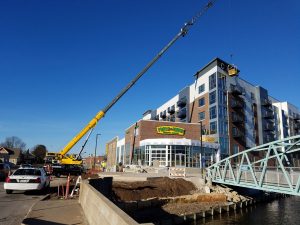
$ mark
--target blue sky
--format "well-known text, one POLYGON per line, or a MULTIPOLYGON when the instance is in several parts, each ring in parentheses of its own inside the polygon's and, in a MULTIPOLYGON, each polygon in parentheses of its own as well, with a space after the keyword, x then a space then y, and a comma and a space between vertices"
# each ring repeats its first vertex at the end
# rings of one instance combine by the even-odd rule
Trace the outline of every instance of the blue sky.
MULTIPOLYGON (((179 30, 182 25, 201 8, 206 1, 202 0, 139 0, 65 1, 12 0, 0 2, 0 76, 1 80, 0 133, 0 143, 8 136, 18 136, 31 148, 37 144, 43 144, 51 151, 59 151, 98 111, 106 106, 110 101, 158 52, 179 30)), ((299 83, 300 79, 300 2, 295 0, 280 1, 276 0, 258 1, 219 0, 192 28, 187 36, 179 40, 107 114, 98 124, 86 148, 87 154, 94 151, 96 133, 101 133, 98 151, 104 152, 106 142, 116 136, 123 136, 124 130, 141 117, 147 109, 156 108, 173 96, 185 86, 193 83, 193 74, 214 58, 218 57, 237 65, 241 71, 241 77, 256 85, 260 85, 269 90, 269 94, 283 101, 288 101, 300 107, 299 83)), ((83 140, 71 151, 78 152, 83 140)))

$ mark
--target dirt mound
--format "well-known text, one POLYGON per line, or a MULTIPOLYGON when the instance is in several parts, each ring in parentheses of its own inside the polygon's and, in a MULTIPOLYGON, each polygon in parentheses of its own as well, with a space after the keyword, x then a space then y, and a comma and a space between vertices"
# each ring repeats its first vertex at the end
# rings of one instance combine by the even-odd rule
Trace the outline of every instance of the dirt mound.
POLYGON ((140 182, 113 182, 113 190, 116 200, 123 201, 133 201, 151 198, 156 197, 171 197, 185 195, 190 194, 191 190, 196 190, 195 186, 192 183, 181 178, 175 179, 171 179, 167 177, 160 178, 150 178, 146 181, 140 182))
POLYGON ((169 203, 163 206, 162 205, 162 209, 171 214, 180 215, 188 214, 197 213, 208 210, 215 207, 225 206, 227 204, 224 202, 194 202, 190 203, 169 203))

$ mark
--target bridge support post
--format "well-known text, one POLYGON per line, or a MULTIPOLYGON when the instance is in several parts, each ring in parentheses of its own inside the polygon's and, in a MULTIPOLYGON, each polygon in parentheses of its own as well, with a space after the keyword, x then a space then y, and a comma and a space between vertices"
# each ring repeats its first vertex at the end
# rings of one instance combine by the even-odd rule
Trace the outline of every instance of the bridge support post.
POLYGON ((212 181, 211 177, 206 177, 206 185, 210 187, 212 186, 212 181))

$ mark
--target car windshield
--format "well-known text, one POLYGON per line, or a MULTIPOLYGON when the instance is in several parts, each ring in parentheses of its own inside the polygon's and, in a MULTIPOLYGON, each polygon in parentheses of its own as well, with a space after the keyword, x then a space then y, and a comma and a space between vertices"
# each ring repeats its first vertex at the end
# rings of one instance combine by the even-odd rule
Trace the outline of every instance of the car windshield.
POLYGON ((41 175, 41 171, 37 169, 19 169, 15 171, 13 175, 30 175, 37 176, 41 175))

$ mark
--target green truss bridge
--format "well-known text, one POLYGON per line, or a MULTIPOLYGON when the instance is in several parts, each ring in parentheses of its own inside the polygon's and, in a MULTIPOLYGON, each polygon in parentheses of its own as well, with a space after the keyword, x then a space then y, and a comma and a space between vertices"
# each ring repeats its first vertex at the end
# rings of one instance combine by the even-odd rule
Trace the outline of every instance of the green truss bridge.
POLYGON ((300 167, 295 167, 294 164, 295 159, 299 159, 300 153, 300 135, 299 135, 272 142, 255 147, 241 152, 219 161, 207 168, 207 175, 211 180, 213 182, 223 184, 255 189, 266 191, 300 196, 299 188, 300 190, 300 167))

